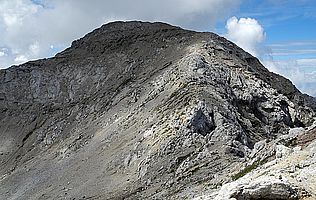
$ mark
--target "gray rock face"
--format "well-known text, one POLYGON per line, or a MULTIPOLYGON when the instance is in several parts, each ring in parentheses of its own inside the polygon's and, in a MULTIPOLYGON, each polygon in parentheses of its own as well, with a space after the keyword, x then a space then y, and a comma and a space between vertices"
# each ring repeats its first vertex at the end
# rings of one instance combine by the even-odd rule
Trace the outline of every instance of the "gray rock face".
POLYGON ((316 109, 314 99, 300 93, 290 81, 265 69, 258 60, 229 41, 212 33, 201 33, 189 31, 163 23, 115 22, 105 25, 73 43, 69 48, 52 58, 29 62, 0 71, 0 199, 159 199, 164 198, 179 199, 195 197, 206 191, 216 191, 220 185, 233 179, 228 175, 235 173, 246 163, 265 156, 260 150, 264 145, 254 145, 261 140, 269 141, 288 133, 289 127, 304 127, 313 123, 316 109))

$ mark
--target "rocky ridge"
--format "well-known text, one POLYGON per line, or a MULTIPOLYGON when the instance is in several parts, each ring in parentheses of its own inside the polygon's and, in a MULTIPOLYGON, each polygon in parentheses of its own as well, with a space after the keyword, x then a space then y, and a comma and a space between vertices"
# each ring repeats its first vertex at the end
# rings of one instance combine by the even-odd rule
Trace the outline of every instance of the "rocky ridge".
MULTIPOLYGON (((212 33, 202 33, 189 31, 162 23, 124 22, 114 22, 103 26, 80 39, 73 42, 69 48, 52 58, 29 62, 0 71, 0 185, 0 198, 7 199, 153 199, 169 198, 173 199, 194 198, 206 193, 218 192, 222 184, 230 182, 246 167, 258 162, 273 160, 276 155, 274 151, 261 151, 256 153, 257 146, 263 141, 279 142, 278 138, 288 134, 289 128, 310 126, 314 120, 316 108, 314 98, 301 94, 289 80, 270 72, 260 64, 258 60, 229 41, 212 33)), ((301 141, 305 142, 310 138, 303 137, 301 141)))

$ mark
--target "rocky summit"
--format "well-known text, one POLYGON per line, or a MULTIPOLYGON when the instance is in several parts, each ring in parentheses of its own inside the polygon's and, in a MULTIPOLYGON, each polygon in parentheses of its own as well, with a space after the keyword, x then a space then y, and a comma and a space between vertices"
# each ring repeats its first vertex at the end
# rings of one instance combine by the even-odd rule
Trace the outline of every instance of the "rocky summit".
POLYGON ((16 200, 43 199, 69 199, 73 200, 94 199, 230 199, 240 200, 261 199, 316 199, 316 150, 315 98, 301 93, 288 79, 268 71, 257 59, 231 42, 213 33, 189 31, 163 23, 134 22, 115 22, 104 25, 72 43, 70 47, 51 58, 32 61, 0 71, 0 199, 16 200))

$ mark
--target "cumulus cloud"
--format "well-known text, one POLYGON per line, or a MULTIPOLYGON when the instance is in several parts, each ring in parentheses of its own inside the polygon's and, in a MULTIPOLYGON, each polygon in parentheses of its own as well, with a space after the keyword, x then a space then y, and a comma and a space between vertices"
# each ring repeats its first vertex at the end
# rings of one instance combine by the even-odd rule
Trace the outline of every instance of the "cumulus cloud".
POLYGON ((311 95, 316 97, 316 59, 290 59, 276 60, 277 56, 284 55, 291 55, 305 54, 313 50, 315 49, 298 49, 297 47, 292 49, 283 49, 280 52, 280 48, 288 47, 290 45, 300 46, 302 45, 306 46, 306 44, 310 45, 310 42, 306 43, 299 42, 292 43, 271 45, 268 47, 262 44, 266 37, 264 29, 256 19, 248 18, 240 18, 232 17, 227 21, 226 26, 227 32, 225 36, 234 42, 239 46, 254 56, 258 57, 262 61, 263 65, 273 72, 281 75, 290 79, 296 86, 299 89, 303 92, 311 95))
POLYGON ((206 30, 213 26, 216 21, 223 19, 229 15, 232 10, 238 8, 241 0, 140 0, 92 0, 90 1, 82 0, 0 0, 0 48, 7 48, 6 56, 0 56, 0 67, 23 62, 32 59, 50 56, 69 45, 73 40, 83 36, 86 33, 105 23, 116 20, 133 20, 156 21, 162 21, 188 28, 198 30, 206 30))
POLYGON ((264 41, 265 37, 265 33, 263 28, 258 22, 256 19, 248 18, 241 18, 239 19, 235 17, 232 17, 227 21, 226 26, 227 32, 226 37, 234 42, 239 46, 254 56, 258 57, 260 55, 263 48, 259 45, 264 41))

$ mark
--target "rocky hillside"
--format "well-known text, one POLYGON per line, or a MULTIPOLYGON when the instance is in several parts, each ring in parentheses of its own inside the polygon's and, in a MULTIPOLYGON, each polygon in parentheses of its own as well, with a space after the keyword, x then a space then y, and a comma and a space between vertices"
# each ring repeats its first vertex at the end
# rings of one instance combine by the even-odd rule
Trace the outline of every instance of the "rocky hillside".
MULTIPOLYGON (((264 141, 267 146, 275 146, 282 142, 281 138, 288 135, 290 128, 312 126, 315 117, 316 105, 314 98, 301 94, 289 80, 276 74, 270 72, 256 59, 231 42, 213 33, 203 33, 190 31, 162 23, 124 22, 115 22, 102 26, 80 39, 73 42, 69 48, 52 58, 34 61, 0 71, 0 199, 179 199, 200 197, 213 198, 211 194, 219 194, 222 185, 244 176, 248 170, 275 159, 276 153, 273 148, 258 152, 257 146, 264 141)), ((312 142, 314 137, 308 134, 299 138, 300 145, 312 142)), ((302 198, 297 194, 293 194, 293 198, 302 198)), ((245 199, 242 195, 236 199, 245 199)))

